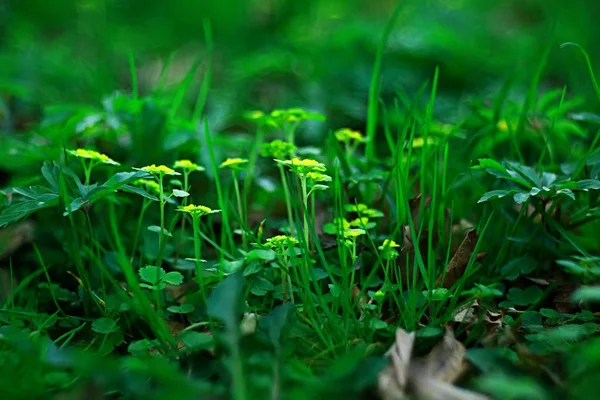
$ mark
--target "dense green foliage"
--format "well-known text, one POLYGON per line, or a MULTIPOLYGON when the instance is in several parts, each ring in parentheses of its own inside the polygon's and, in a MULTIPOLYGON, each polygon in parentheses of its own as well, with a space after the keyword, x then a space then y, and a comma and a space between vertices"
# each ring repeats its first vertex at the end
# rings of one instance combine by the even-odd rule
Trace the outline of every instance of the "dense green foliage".
MULTIPOLYGON (((451 330, 470 367, 458 382, 451 354, 434 357, 436 381, 446 381, 498 399, 594 398, 600 371, 599 310, 600 230, 600 90, 594 74, 600 28, 591 22, 600 9, 596 2, 514 1, 485 5, 477 1, 410 1, 405 3, 324 0, 303 2, 174 2, 87 0, 66 3, 10 1, 1 9, 0 64, 0 392, 4 398, 260 399, 373 398, 390 389, 380 379, 390 361, 384 354, 399 337, 397 328, 416 333, 414 355, 434 354, 451 330)), ((405 388, 409 395, 419 393, 414 382, 405 388)))

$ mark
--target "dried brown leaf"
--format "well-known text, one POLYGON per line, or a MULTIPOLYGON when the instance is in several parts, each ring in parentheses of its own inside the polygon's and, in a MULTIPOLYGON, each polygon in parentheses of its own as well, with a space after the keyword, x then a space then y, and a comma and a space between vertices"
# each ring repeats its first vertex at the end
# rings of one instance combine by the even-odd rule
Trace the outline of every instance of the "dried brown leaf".
POLYGON ((465 358, 466 350, 463 344, 456 340, 453 333, 450 329, 446 329, 446 332, 441 342, 437 344, 425 358, 419 359, 414 368, 418 370, 418 375, 425 375, 440 381, 453 383, 462 376, 468 367, 465 358))
POLYGON ((451 330, 447 329, 443 339, 427 356, 412 360, 411 355, 415 337, 414 332, 409 334, 402 329, 398 329, 396 333, 396 341, 388 353, 392 363, 378 375, 378 389, 383 400, 395 400, 407 398, 409 394, 421 399, 444 400, 448 399, 467 400, 482 400, 489 398, 451 385, 463 375, 467 368, 465 357, 466 351, 464 346, 456 340, 451 330))
POLYGON ((448 264, 446 269, 446 273, 442 282, 441 283, 442 277, 438 279, 437 284, 447 288, 454 284, 464 273, 476 246, 478 238, 474 229, 470 229, 466 234, 462 242, 457 251, 448 264))

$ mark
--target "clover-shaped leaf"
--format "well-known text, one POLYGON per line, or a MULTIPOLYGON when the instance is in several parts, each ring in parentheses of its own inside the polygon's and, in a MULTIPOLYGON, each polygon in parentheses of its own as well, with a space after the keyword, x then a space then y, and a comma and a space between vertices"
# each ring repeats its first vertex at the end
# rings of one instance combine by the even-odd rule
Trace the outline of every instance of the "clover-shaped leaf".
POLYGON ((142 280, 152 285, 156 285, 165 277, 166 273, 164 269, 156 266, 149 265, 142 268, 138 272, 142 280))
POLYGON ((110 318, 100 318, 95 320, 92 324, 92 330, 97 333, 104 334, 109 334, 115 332, 119 330, 116 321, 110 318))
POLYGON ((541 299, 543 292, 539 287, 535 286, 531 286, 524 290, 517 288, 511 288, 508 293, 507 296, 508 301, 513 304, 519 306, 526 306, 535 303, 541 299))
POLYGON ((184 279, 184 276, 179 272, 174 271, 167 273, 162 279, 162 281, 166 283, 171 285, 178 286, 182 284, 184 279))

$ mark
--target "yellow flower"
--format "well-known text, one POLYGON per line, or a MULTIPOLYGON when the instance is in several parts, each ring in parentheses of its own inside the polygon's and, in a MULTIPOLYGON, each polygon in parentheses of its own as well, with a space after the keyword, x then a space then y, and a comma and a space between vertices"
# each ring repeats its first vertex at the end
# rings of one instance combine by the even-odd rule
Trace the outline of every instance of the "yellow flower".
POLYGON ((324 121, 325 117, 321 114, 314 112, 307 111, 299 108, 291 108, 289 109, 277 109, 272 111, 270 115, 273 120, 277 122, 283 123, 287 123, 300 122, 307 120, 311 120, 324 121))
POLYGON ((344 207, 345 211, 350 212, 354 212, 358 214, 362 217, 363 216, 371 218, 377 218, 385 216, 381 211, 374 209, 369 208, 367 205, 360 203, 358 204, 346 204, 344 207))
POLYGON ((145 187, 147 191, 151 193, 156 195, 160 195, 160 187, 157 181, 146 179, 140 179, 136 181, 135 180, 134 185, 139 186, 145 187))
POLYGON ((335 131, 335 136, 338 141, 348 143, 346 142, 354 141, 358 143, 362 143, 366 142, 366 138, 360 132, 347 128, 343 128, 335 131))
POLYGON ((514 133, 517 129, 517 124, 515 123, 509 123, 507 120, 503 119, 497 122, 496 128, 501 132, 508 133, 509 131, 514 133))
POLYGON ((349 223, 351 226, 360 227, 366 227, 369 222, 369 218, 365 217, 361 217, 354 220, 349 223))
POLYGON ((228 167, 234 169, 239 169, 241 165, 247 163, 248 161, 247 159, 237 158, 228 158, 223 162, 222 162, 219 168, 224 168, 228 167))
POLYGON ((290 160, 285 160, 275 159, 276 162, 285 166, 287 166, 300 175, 304 176, 306 174, 310 172, 322 172, 326 171, 325 165, 315 160, 309 159, 300 159, 296 157, 290 160))
POLYGON ((161 165, 157 166, 154 164, 140 168, 136 168, 134 167, 133 169, 142 171, 154 174, 163 175, 181 175, 181 174, 168 167, 164 165, 161 165))
POLYGON ((177 211, 184 212, 188 213, 195 217, 198 216, 203 216, 208 214, 217 213, 221 211, 219 210, 214 210, 208 207, 202 205, 198 205, 190 204, 191 205, 182 206, 178 207, 177 211))
POLYGON ((297 147, 289 142, 285 142, 281 140, 277 139, 267 144, 262 145, 261 155, 265 156, 269 156, 278 159, 282 159, 287 157, 291 155, 296 151, 297 147))
POLYGON ((265 117, 265 113, 259 110, 254 110, 246 112, 245 117, 250 120, 259 120, 265 117))
POLYGON ((283 235, 277 235, 266 240, 267 244, 278 248, 294 246, 300 242, 294 237, 283 235))
POLYGON ((384 290, 379 290, 375 292, 374 297, 377 300, 381 300, 385 297, 385 293, 386 294, 384 290))
POLYGON ((332 179, 329 175, 323 174, 319 172, 308 172, 306 175, 307 178, 312 180, 316 182, 330 182, 332 179))
MULTIPOLYGON (((425 139, 422 137, 418 137, 413 139, 412 143, 412 147, 415 148, 420 148, 424 146, 425 144, 425 139)), ((427 145, 432 145, 437 143, 436 139, 433 137, 428 137, 427 140, 427 145)))
POLYGON ((382 245, 378 247, 379 250, 383 250, 388 249, 400 247, 394 240, 389 239, 385 239, 382 245))
POLYGON ((344 237, 347 238, 356 238, 362 235, 366 234, 366 231, 362 229, 354 228, 353 229, 349 229, 344 231, 344 237))
POLYGON ((205 169, 204 167, 200 166, 195 163, 191 162, 190 160, 184 159, 185 160, 180 160, 176 161, 173 167, 175 169, 181 169, 188 172, 197 171, 204 171, 205 169))
POLYGON ((387 259, 388 260, 392 260, 398 257, 399 253, 394 249, 400 247, 396 242, 391 239, 385 239, 382 245, 377 248, 383 252, 383 258, 387 259))
POLYGON ((120 165, 119 163, 113 160, 107 156, 98 152, 93 150, 83 149, 78 149, 76 150, 68 150, 68 152, 76 157, 81 158, 90 159, 104 164, 115 165, 120 165))
POLYGON ((333 221, 334 224, 339 230, 344 231, 349 230, 351 227, 350 223, 344 218, 339 217, 335 217, 333 221))

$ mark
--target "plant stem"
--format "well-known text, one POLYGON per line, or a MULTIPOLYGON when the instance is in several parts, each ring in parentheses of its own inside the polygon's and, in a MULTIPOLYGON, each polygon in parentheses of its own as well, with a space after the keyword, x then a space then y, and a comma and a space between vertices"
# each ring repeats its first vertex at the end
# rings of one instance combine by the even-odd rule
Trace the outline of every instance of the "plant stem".
POLYGON ((308 210, 308 201, 307 184, 307 180, 305 176, 301 176, 302 195, 304 208, 303 212, 304 232, 304 237, 306 245, 307 251, 309 248, 309 241, 308 220, 307 216, 308 210))
POLYGON ((232 176, 234 184, 234 188, 236 197, 238 211, 240 218, 240 228, 242 236, 243 250, 247 250, 246 224, 245 215, 242 204, 239 187, 239 183, 237 178, 236 171, 232 169, 232 176))
POLYGON ((286 177, 285 172, 283 165, 278 164, 278 169, 279 167, 283 187, 288 217, 289 232, 292 237, 295 233, 295 228, 293 218, 292 208, 289 190, 286 177))
POLYGON ((203 299, 206 301, 204 280, 203 271, 201 267, 201 241, 199 232, 200 226, 200 216, 192 216, 193 226, 194 252, 196 271, 197 279, 203 299))
POLYGON ((160 222, 159 245, 159 251, 156 263, 159 268, 162 263, 162 254, 164 242, 164 209, 165 203, 164 196, 163 179, 163 175, 161 172, 159 175, 159 193, 160 215, 160 222))
MULTIPOLYGON (((180 228, 180 232, 178 244, 174 259, 175 264, 176 263, 179 257, 183 241, 183 237, 186 223, 186 219, 182 217, 182 223, 180 228)), ((184 170, 184 189, 187 193, 188 192, 189 180, 189 176, 190 172, 186 170, 185 172, 184 170)), ((182 201, 182 206, 186 206, 188 197, 184 197, 182 201)))

